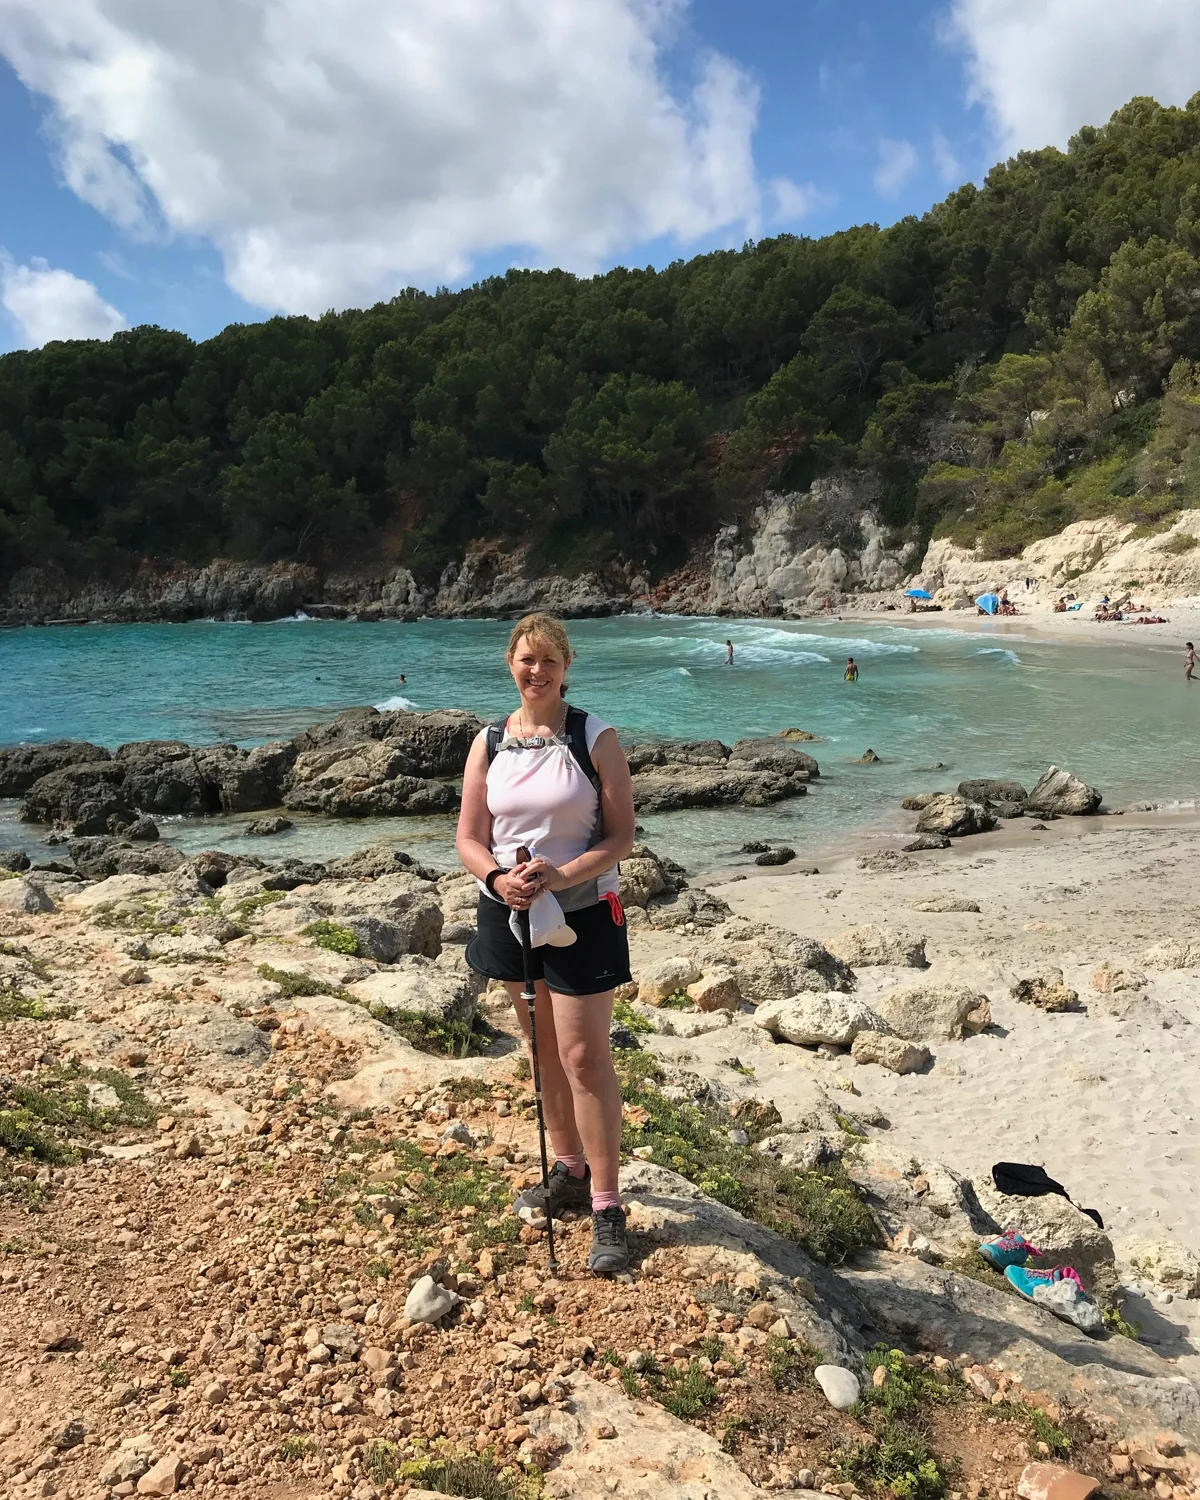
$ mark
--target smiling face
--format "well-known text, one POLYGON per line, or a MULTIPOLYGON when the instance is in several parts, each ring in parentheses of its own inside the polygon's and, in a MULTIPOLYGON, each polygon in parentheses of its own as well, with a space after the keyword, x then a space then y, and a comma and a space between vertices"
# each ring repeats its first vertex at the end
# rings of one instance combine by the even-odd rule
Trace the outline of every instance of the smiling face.
POLYGON ((508 657, 510 670, 525 707, 533 714, 552 717, 557 716, 562 697, 562 688, 568 665, 561 652, 551 641, 542 637, 521 636, 508 657))

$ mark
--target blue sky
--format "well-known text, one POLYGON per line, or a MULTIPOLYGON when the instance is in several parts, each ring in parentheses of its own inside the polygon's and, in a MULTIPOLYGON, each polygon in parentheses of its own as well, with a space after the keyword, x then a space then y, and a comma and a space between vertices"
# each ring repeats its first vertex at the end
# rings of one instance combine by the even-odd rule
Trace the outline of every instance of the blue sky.
POLYGON ((513 264, 565 264, 584 273, 619 263, 653 264, 782 229, 812 234, 916 214, 1014 148, 1058 143, 1139 92, 1180 104, 1200 85, 1200 24, 1192 0, 1108 0, 1099 14, 1088 0, 554 0, 323 0, 208 0, 202 32, 184 0, 80 0, 68 10, 59 0, 7 0, 0 14, 0 350, 153 321, 204 338, 232 321, 370 302, 406 285, 460 284, 513 264))

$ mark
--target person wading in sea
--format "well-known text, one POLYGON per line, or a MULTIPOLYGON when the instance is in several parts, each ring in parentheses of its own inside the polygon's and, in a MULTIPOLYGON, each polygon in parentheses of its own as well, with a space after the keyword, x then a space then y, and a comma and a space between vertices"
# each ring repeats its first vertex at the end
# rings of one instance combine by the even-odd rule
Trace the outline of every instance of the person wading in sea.
POLYGON ((859 669, 853 657, 847 657, 847 662, 844 674, 844 681, 849 682, 857 682, 859 675, 859 669))
POLYGON ((1194 675, 1196 660, 1196 656, 1194 644, 1190 641, 1186 643, 1185 662, 1185 681, 1190 682, 1195 680, 1194 675))
POLYGON ((592 1212, 593 1234, 589 1266, 595 1273, 614 1274, 628 1265, 626 1218, 618 1193, 621 1099, 609 1038, 615 986, 630 981, 628 938, 619 896, 618 862, 633 849, 635 823, 630 772, 615 731, 598 718, 567 706, 565 677, 573 654, 562 622, 543 614, 531 614, 514 626, 506 658, 522 704, 517 712, 476 736, 467 760, 456 844, 459 858, 480 883, 476 936, 467 947, 467 961, 476 972, 504 983, 528 1038, 528 1014, 520 998, 524 973, 522 945, 510 926, 509 911, 524 912, 542 891, 553 891, 576 938, 572 945, 533 948, 538 1046, 545 1114, 556 1158, 545 1189, 540 1183, 518 1195, 513 1209, 560 1216, 568 1207, 592 1212), (522 846, 533 856, 526 862, 516 856, 522 846))

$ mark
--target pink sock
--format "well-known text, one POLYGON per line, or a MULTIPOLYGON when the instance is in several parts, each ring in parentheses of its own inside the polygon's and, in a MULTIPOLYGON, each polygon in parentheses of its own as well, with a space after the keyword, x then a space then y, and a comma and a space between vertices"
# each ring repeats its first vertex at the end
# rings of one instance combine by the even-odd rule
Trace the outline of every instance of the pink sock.
POLYGON ((621 1204, 620 1193, 615 1192, 592 1192, 591 1201, 593 1213, 602 1211, 609 1208, 619 1208, 621 1204))
POLYGON ((583 1153, 566 1155, 556 1153, 556 1161, 566 1166, 571 1177, 578 1179, 583 1178, 587 1170, 586 1158, 583 1153))

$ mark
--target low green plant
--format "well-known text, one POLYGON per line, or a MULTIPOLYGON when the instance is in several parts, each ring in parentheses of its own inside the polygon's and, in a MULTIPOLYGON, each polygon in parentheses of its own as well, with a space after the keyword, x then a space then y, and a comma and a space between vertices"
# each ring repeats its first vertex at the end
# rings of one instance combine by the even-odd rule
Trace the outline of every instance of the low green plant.
POLYGON ((178 1367, 171 1367, 169 1370, 169 1378, 171 1386, 176 1389, 182 1389, 190 1386, 190 1376, 186 1370, 178 1367))
POLYGON ((285 899, 287 893, 281 890, 267 890, 246 898, 238 903, 234 909, 234 914, 238 919, 245 920, 261 909, 285 899))
POLYGON ((619 1053, 616 1061, 624 1099, 634 1112, 625 1120, 622 1146, 626 1152, 649 1145, 653 1162, 680 1173, 719 1201, 794 1240, 815 1258, 831 1265, 840 1264, 860 1250, 879 1244, 879 1230, 863 1195, 838 1162, 805 1172, 788 1168, 747 1146, 735 1146, 728 1138, 729 1117, 714 1105, 668 1101, 661 1089, 662 1067, 649 1052, 631 1050, 619 1053))
POLYGON ((726 1422, 721 1434, 721 1449, 728 1454, 736 1454, 740 1446, 742 1437, 750 1430, 750 1423, 743 1417, 739 1415, 734 1415, 726 1422))
POLYGON ((349 956, 357 956, 359 949, 359 940, 353 930, 328 920, 322 920, 308 925, 302 929, 302 935, 312 938, 319 948, 349 956))
POLYGON ((689 1010, 695 1010, 695 1003, 687 993, 686 989, 680 988, 667 995, 660 1003, 660 1009, 689 1010))
POLYGON ((1158 550, 1169 555, 1181 555, 1191 551, 1200 544, 1200 539, 1189 533, 1181 532, 1174 535, 1162 544, 1158 550))
POLYGON ((258 970, 259 976, 278 985, 286 998, 329 995, 354 1004, 355 998, 343 987, 337 986, 309 975, 277 969, 264 963, 258 970))
POLYGON ((481 1017, 474 1016, 470 1022, 442 1019, 421 1012, 386 1009, 381 1008, 376 1016, 421 1051, 438 1055, 462 1057, 485 1052, 492 1043, 492 1034, 483 1028, 481 1017))
POLYGON ((885 1421, 867 1439, 846 1444, 835 1458, 834 1468, 838 1479, 865 1493, 888 1494, 895 1500, 942 1500, 947 1492, 946 1476, 924 1435, 911 1424, 893 1418, 885 1421))
POLYGON ((698 1361, 692 1358, 685 1367, 672 1365, 661 1371, 644 1372, 650 1393, 657 1402, 681 1420, 690 1420, 702 1414, 716 1404, 718 1398, 714 1380, 701 1367, 698 1361))
POLYGON ((961 1388, 941 1380, 920 1366, 909 1361, 902 1351, 881 1344, 868 1351, 864 1358, 865 1369, 873 1378, 875 1370, 881 1367, 887 1371, 887 1379, 878 1387, 871 1381, 866 1385, 861 1399, 864 1404, 879 1408, 890 1417, 907 1416, 924 1407, 935 1404, 946 1404, 961 1395, 961 1388))
POLYGON ((801 1341, 773 1334, 768 1336, 766 1350, 769 1377, 777 1390, 787 1391, 796 1389, 815 1367, 818 1361, 817 1354, 801 1341))
POLYGON ((487 1455, 438 1455, 399 1462, 392 1444, 375 1443, 367 1451, 366 1467, 377 1482, 396 1477, 436 1493, 482 1500, 520 1500, 530 1492, 520 1473, 513 1467, 499 1468, 487 1455), (376 1458, 372 1465, 371 1454, 379 1449, 392 1450, 376 1458))
POLYGON ((653 1033, 655 1029, 652 1023, 633 1009, 626 999, 616 999, 613 1006, 613 1024, 621 1026, 635 1035, 653 1033))
POLYGON ((44 960, 30 952, 25 946, 6 940, 0 942, 0 955, 16 958, 25 964, 27 968, 39 978, 44 980, 49 978, 51 973, 51 966, 44 960))
POLYGON ((1140 1324, 1127 1320, 1119 1307, 1114 1306, 1104 1310, 1103 1315, 1104 1324, 1111 1332, 1135 1341, 1141 1338, 1142 1328, 1140 1324))
POLYGON ((0 989, 0 1026, 19 1019, 36 1020, 43 1020, 48 1017, 49 1011, 43 1002, 26 996, 14 987, 6 986, 0 989))
POLYGON ((303 1458, 314 1450, 315 1444, 312 1438, 304 1434, 295 1433, 284 1438, 276 1451, 279 1459, 285 1462, 293 1462, 303 1458))

